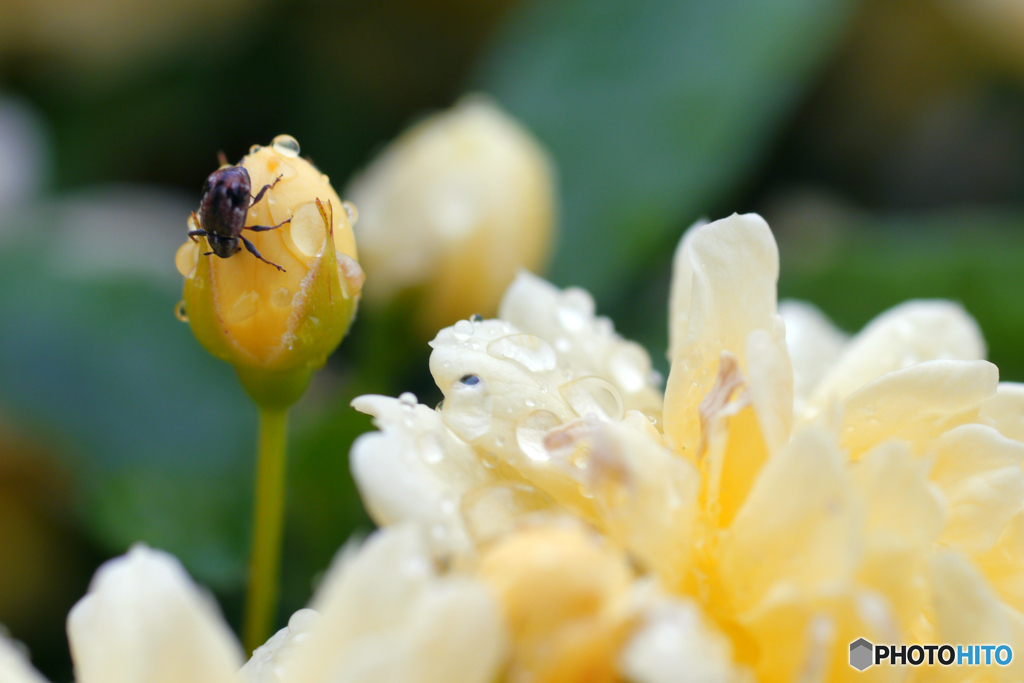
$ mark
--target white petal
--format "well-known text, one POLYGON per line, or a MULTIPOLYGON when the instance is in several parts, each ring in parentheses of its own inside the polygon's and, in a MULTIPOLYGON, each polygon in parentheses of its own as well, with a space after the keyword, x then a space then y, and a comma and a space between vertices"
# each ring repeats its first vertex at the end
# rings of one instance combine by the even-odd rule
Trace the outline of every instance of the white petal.
POLYGON ((728 639, 714 629, 694 603, 681 599, 670 599, 650 609, 642 624, 624 647, 620 664, 623 675, 635 683, 725 683, 742 680, 736 666, 732 661, 732 649, 728 639))
POLYGON ((460 512, 462 499, 466 493, 495 479, 491 471, 485 468, 474 449, 445 426, 439 412, 426 406, 381 396, 362 396, 353 401, 353 407, 376 418, 374 422, 381 431, 364 434, 354 442, 350 455, 350 464, 363 501, 374 520, 381 526, 408 520, 415 521, 431 531, 431 547, 438 554, 460 553, 471 546, 460 512))
MULTIPOLYGON (((684 238, 684 253, 688 255, 689 269, 683 267, 676 276, 684 278, 691 272, 690 305, 685 309, 686 335, 673 331, 673 347, 672 366, 666 389, 664 420, 666 434, 674 448, 692 455, 700 440, 698 406, 715 379, 721 351, 729 351, 739 359, 741 368, 746 371, 746 347, 749 334, 758 328, 778 337, 783 325, 776 314, 776 285, 778 277, 778 251, 770 230, 762 218, 754 214, 734 216, 691 229, 684 238)), ((677 300, 673 307, 673 329, 678 329, 684 316, 682 303, 677 300)), ((682 297, 683 285, 673 287, 682 297)))
POLYGON ((819 410, 831 403, 842 400, 861 387, 884 374, 929 360, 983 360, 986 352, 984 341, 976 322, 959 305, 952 302, 936 300, 932 301, 910 301, 893 308, 874 319, 849 343, 838 360, 821 381, 809 401, 810 407, 819 410))
POLYGON ((1019 441, 1024 441, 1024 384, 1005 382, 1001 382, 998 386, 996 396, 989 399, 981 407, 980 416, 993 422, 995 427, 1006 437, 1019 441))
POLYGON ((843 419, 842 444, 854 457, 884 440, 894 438, 908 442, 916 453, 920 453, 939 435, 960 424, 975 420, 981 402, 994 395, 998 382, 998 368, 987 361, 962 361, 936 360, 922 363, 886 374, 863 387, 843 401, 843 419))
POLYGON ((237 683, 242 659, 238 643, 221 617, 213 600, 194 585, 179 562, 169 554, 137 544, 124 556, 105 563, 94 576, 88 594, 73 607, 68 618, 68 633, 78 683, 237 683))
POLYGON ((45 679, 32 667, 27 658, 15 644, 0 633, 0 683, 47 683, 45 679))
POLYGON ((585 290, 574 288, 561 290, 544 280, 522 270, 504 295, 498 316, 525 332, 542 338, 553 346, 560 366, 579 376, 595 375, 611 382, 622 395, 625 410, 633 409, 660 416, 661 410, 661 392, 652 382, 652 367, 649 355, 643 347, 616 334, 610 319, 596 316, 593 299, 585 290))
POLYGON ((792 427, 794 399, 793 388, 793 373, 788 352, 783 335, 774 336, 767 331, 758 329, 751 332, 747 339, 746 351, 749 394, 768 453, 777 453, 789 440, 792 427))
POLYGON ((838 329, 821 311, 811 304, 803 301, 786 300, 779 303, 779 315, 784 319, 786 330, 786 342, 793 369, 794 412, 799 415, 803 411, 810 396, 821 380, 838 358, 847 341, 847 335, 838 329))
POLYGON ((324 579, 313 604, 321 616, 309 638, 288 662, 283 679, 294 683, 338 683, 342 681, 390 681, 414 683, 430 681, 465 681, 469 683, 486 683, 494 679, 506 643, 497 604, 481 585, 468 579, 440 579, 418 529, 405 525, 386 528, 373 534, 359 550, 349 548, 340 553, 324 579))

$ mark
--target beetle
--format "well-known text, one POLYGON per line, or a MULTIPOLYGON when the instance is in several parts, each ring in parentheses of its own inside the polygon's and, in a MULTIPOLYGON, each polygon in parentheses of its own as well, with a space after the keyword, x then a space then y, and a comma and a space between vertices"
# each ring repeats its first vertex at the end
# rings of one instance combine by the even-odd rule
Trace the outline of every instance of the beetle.
POLYGON ((278 176, 272 183, 265 185, 255 196, 251 196, 251 181, 247 170, 241 166, 222 165, 219 169, 211 174, 204 183, 198 217, 194 212, 193 217, 199 228, 188 232, 188 236, 195 242, 200 235, 206 237, 211 250, 203 255, 214 254, 221 258, 229 258, 244 247, 258 259, 285 273, 284 268, 264 258, 250 241, 241 234, 244 229, 256 232, 272 230, 289 223, 290 218, 274 226, 244 226, 250 208, 259 202, 267 191, 273 188, 283 176, 278 176))

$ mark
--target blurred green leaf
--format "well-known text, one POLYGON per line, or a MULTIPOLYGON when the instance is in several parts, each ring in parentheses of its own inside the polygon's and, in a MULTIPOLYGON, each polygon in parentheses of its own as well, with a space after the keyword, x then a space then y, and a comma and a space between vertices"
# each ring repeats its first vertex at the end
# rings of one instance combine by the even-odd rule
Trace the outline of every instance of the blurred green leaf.
POLYGON ((999 367, 1002 380, 1024 381, 1024 357, 1021 342, 1024 337, 1024 236, 1019 227, 1024 224, 1024 213, 1017 211, 976 210, 923 214, 838 216, 813 231, 781 232, 779 236, 781 266, 780 297, 798 298, 814 302, 845 330, 855 332, 881 312, 911 298, 943 298, 958 301, 977 320, 988 344, 989 359, 999 367))
POLYGON ((553 265, 553 279, 559 283, 586 286, 604 303, 623 296, 619 283, 640 270, 685 224, 711 209, 748 174, 772 142, 774 134, 838 40, 855 3, 851 0, 720 0, 716 2, 680 2, 676 0, 557 0, 531 3, 518 13, 496 40, 472 84, 494 95, 550 147, 560 171, 564 203, 560 246, 553 265))

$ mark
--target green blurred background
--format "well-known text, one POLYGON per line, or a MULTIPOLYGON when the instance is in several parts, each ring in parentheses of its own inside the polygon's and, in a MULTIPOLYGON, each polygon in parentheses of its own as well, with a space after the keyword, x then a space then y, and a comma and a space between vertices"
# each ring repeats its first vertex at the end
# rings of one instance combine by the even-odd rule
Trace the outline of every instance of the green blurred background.
MULTIPOLYGON (((781 296, 812 300, 849 332, 907 297, 945 297, 960 301, 977 317, 1004 379, 1024 380, 1024 119, 1024 9, 998 0, 558 0, 546 2, 443 0, 318 1, 0 0, 0 621, 29 646, 36 665, 56 682, 72 678, 62 621, 98 564, 140 539, 178 555, 197 579, 214 589, 231 624, 239 623, 251 499, 255 414, 228 366, 209 357, 172 313, 182 286, 172 258, 219 149, 235 160, 252 145, 289 132, 341 192, 348 178, 411 122, 473 91, 487 91, 547 144, 560 171, 561 227, 548 275, 557 285, 585 285, 622 332, 645 343, 663 372, 670 255, 683 230, 695 219, 753 210, 765 215, 781 243, 781 296)), ((362 311, 349 337, 293 413, 282 616, 303 605, 333 554, 352 533, 370 529, 348 473, 347 448, 370 421, 347 407, 356 394, 413 391, 427 404, 441 398, 427 374, 425 340, 416 336, 398 302, 388 311, 362 311)))

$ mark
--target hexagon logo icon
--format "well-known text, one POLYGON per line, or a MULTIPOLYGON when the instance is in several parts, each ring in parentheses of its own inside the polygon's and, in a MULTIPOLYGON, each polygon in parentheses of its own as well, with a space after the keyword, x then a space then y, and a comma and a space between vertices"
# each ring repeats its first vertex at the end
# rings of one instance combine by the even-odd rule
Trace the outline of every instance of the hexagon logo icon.
POLYGON ((873 665, 873 644, 863 638, 860 638, 850 644, 849 662, 851 666, 859 671, 863 671, 873 665))

